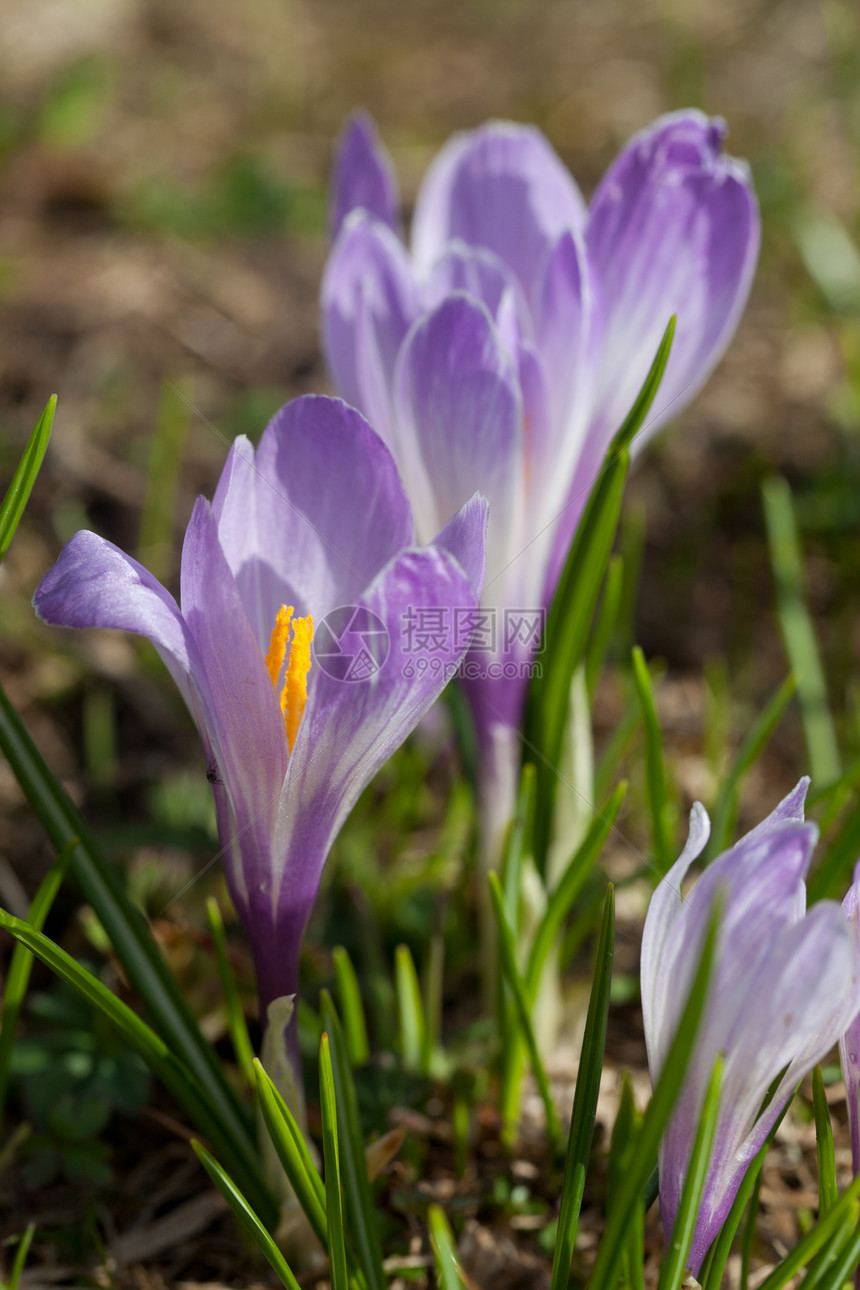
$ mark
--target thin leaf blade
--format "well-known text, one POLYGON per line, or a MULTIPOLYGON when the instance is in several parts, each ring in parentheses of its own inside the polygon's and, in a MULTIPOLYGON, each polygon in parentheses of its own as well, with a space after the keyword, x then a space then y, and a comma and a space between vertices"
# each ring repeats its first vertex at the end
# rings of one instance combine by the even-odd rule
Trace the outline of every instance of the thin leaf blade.
POLYGON ((436 1204, 431 1204, 428 1210, 428 1223, 431 1247, 433 1252, 438 1290, 464 1290, 464 1282, 461 1275, 452 1234, 443 1210, 436 1204))
POLYGON ((700 1023, 704 1013, 711 981, 719 918, 719 907, 715 906, 708 926, 698 964, 676 1032, 637 1137, 629 1163, 613 1201, 591 1277, 590 1290, 608 1290, 613 1286, 624 1250, 628 1223, 636 1211, 655 1161, 660 1140, 674 1108, 693 1052, 700 1023))
POLYGON ((303 1136, 291 1111, 259 1060, 255 1058, 253 1065, 260 1109, 268 1134, 300 1204, 324 1250, 328 1252, 328 1238, 324 1185, 303 1136))
POLYGON ((213 1183, 227 1202, 235 1217, 267 1260, 284 1286, 289 1290, 300 1290, 299 1284, 275 1242, 241 1191, 219 1163, 198 1140, 192 1138, 191 1145, 198 1159, 213 1183))
POLYGON ((21 459, 0 507, 0 562, 5 555, 17 528, 38 474, 49 442, 58 396, 51 395, 29 438, 21 459))
POLYGON ((547 1134, 553 1149, 560 1139, 561 1129, 550 1086, 539 1050, 530 1017, 530 1003, 525 984, 517 966, 514 936, 505 914, 503 890, 496 874, 491 871, 489 878, 492 905, 499 931, 499 950, 503 974, 515 1001, 517 1017, 528 1052, 547 1118, 547 1134))
POLYGON ((386 1290, 386 1281, 371 1189, 367 1173, 357 1096, 348 1059, 346 1042, 341 1022, 328 992, 323 990, 321 997, 322 1024, 329 1038, 338 1114, 339 1158, 345 1201, 346 1222, 369 1290, 386 1290))
POLYGON ((139 910, 132 904, 61 785, 47 767, 6 694, 0 686, 0 746, 44 830, 59 853, 76 840, 68 872, 99 919, 134 989, 144 1004, 158 1032, 187 1067, 202 1090, 221 1129, 217 1133, 219 1151, 265 1221, 274 1225, 278 1211, 258 1171, 256 1148, 250 1124, 226 1078, 212 1045, 207 1042, 149 931, 139 910))
POLYGON ((614 946, 614 890, 611 883, 607 889, 597 955, 596 969, 590 997, 573 1105, 561 1197, 558 1231, 552 1269, 551 1290, 565 1290, 568 1282, 592 1141, 606 1038, 614 946))
POLYGON ((720 1054, 716 1061, 705 1097, 688 1164, 677 1215, 658 1284, 658 1290, 669 1290, 681 1282, 695 1231, 699 1207, 704 1190, 717 1123, 722 1088, 723 1060, 720 1054))
POLYGON ((344 1231, 344 1217, 338 1145, 338 1122, 334 1079, 328 1035, 324 1032, 321 1037, 319 1062, 323 1152, 325 1175, 326 1212, 328 1225, 330 1266, 332 1290, 348 1290, 348 1279, 344 1231))

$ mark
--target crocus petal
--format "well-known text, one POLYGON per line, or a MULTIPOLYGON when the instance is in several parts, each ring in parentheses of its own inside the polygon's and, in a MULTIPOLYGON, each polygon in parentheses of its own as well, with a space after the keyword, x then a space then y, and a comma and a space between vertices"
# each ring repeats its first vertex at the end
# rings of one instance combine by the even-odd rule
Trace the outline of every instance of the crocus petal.
POLYGON ((513 298, 520 333, 530 337, 533 329, 530 311, 519 282, 510 268, 495 254, 483 247, 473 247, 457 240, 446 247, 433 263, 429 278, 420 291, 424 310, 432 310, 453 292, 465 292, 483 302, 498 325, 499 312, 507 293, 513 298))
POLYGON ((573 180, 541 132, 533 127, 504 122, 491 122, 472 132, 453 136, 431 164, 418 196, 413 224, 413 250, 420 270, 426 275, 446 244, 454 239, 490 249, 514 270, 529 301, 548 248, 566 228, 583 226, 585 205, 573 180))
MULTIPOLYGON (((685 900, 680 889, 689 867, 702 852, 710 835, 710 822, 702 803, 695 803, 691 811, 688 841, 680 858, 660 882, 650 902, 643 933, 641 956, 642 1003, 647 1043, 659 1038, 661 1055, 671 1041, 670 1024, 666 1022, 668 992, 678 999, 684 989, 678 990, 678 925, 686 917, 685 936, 689 929, 691 911, 698 910, 697 927, 707 918, 716 887, 729 883, 734 894, 728 914, 730 925, 723 924, 723 938, 732 927, 742 930, 745 918, 766 909, 769 916, 780 906, 785 917, 799 882, 808 867, 817 834, 813 827, 784 833, 777 826, 803 822, 803 804, 810 780, 805 776, 770 815, 713 864, 685 900), (779 864, 767 863, 778 853, 779 864)), ((663 1066, 649 1046, 649 1066, 655 1079, 663 1066)), ((695 947, 689 951, 688 973, 699 951, 695 947)), ((687 974, 682 979, 689 986, 687 974)))
POLYGON ((860 938, 835 902, 821 901, 807 914, 804 879, 818 834, 816 825, 802 821, 808 781, 804 778, 765 820, 710 865, 685 898, 679 887, 690 858, 705 844, 707 833, 699 826, 683 857, 658 887, 647 916, 642 951, 642 1003, 652 1082, 658 1078, 694 975, 707 922, 717 898, 722 905, 711 990, 688 1071, 659 1149, 660 1203, 666 1241, 671 1236, 705 1093, 717 1054, 724 1056, 723 1082, 715 1138, 688 1264, 695 1275, 707 1250, 726 1217, 747 1168, 799 1080, 824 1056, 860 1008, 860 938), (783 1074, 767 1110, 759 1114, 767 1089, 783 1074))
POLYGON ((486 562, 486 538, 489 514, 488 501, 480 494, 476 492, 438 533, 432 544, 448 551, 466 573, 476 601, 480 598, 485 576, 486 562))
POLYGON ((602 318, 597 277, 583 238, 577 230, 566 230, 550 249, 543 270, 536 307, 537 345, 546 371, 549 396, 548 424, 555 430, 552 443, 547 445, 547 460, 554 459, 555 476, 568 483, 581 452, 592 410, 602 335, 602 318))
POLYGON ((334 384, 342 397, 366 414, 377 431, 388 442, 392 441, 390 390, 397 354, 409 327, 419 312, 411 265, 403 245, 390 229, 360 210, 347 217, 324 270, 321 292, 321 319, 324 350, 334 384))
POLYGON ((381 567, 413 540, 411 512, 390 452, 360 414, 337 399, 307 395, 281 408, 267 428, 255 454, 247 440, 237 440, 218 487, 213 505, 221 541, 260 649, 265 655, 278 609, 288 593, 297 612, 318 618, 340 604, 353 604, 381 567))
MULTIPOLYGON (((846 1086, 846 1096, 852 1151, 852 1162, 854 1175, 860 1174, 860 1012, 845 1029, 840 1040, 840 1055, 843 1074, 846 1086)), ((854 868, 853 880, 843 903, 843 912, 849 923, 855 939, 855 951, 860 961, 860 860, 854 868)))
POLYGON ((589 208, 587 242, 601 281, 606 330, 599 380, 597 425, 603 450, 629 410, 641 386, 670 317, 677 314, 676 333, 668 366, 647 424, 638 437, 638 447, 690 401, 712 371, 734 331, 748 295, 757 258, 760 236, 759 214, 747 166, 722 154, 725 125, 691 109, 662 117, 628 143, 601 182, 589 208))
POLYGON ((803 822, 805 815, 804 809, 805 801, 811 781, 809 776, 803 776, 795 787, 760 824, 756 826, 741 840, 746 843, 764 833, 768 832, 781 822, 792 821, 803 822))
POLYGON ((386 227, 360 209, 347 218, 325 267, 321 290, 322 337, 327 362, 338 391, 349 402, 373 418, 373 424, 386 439, 390 438, 390 406, 389 389, 397 354, 408 329, 419 311, 411 264, 401 241, 386 227))
MULTIPOLYGON (((772 945, 771 955, 759 979, 749 982, 749 996, 742 1002, 744 1029, 727 1053, 721 1101, 721 1112, 690 1257, 690 1267, 695 1275, 714 1237, 725 1220, 747 1168, 800 1079, 831 1049, 839 1033, 840 1019, 847 1000, 856 993, 856 982, 852 982, 855 953, 851 935, 839 907, 832 902, 819 902, 800 923, 787 928, 772 945), (765 1113, 755 1119, 768 1087, 788 1062, 790 1067, 765 1113), (803 1059, 793 1056, 801 1050, 803 1059)), ((663 1166, 667 1178, 678 1173, 678 1163, 667 1164, 674 1143, 669 1132, 663 1166)), ((681 1149, 689 1154, 689 1136, 681 1149)))
POLYGON ((193 714, 197 705, 191 681, 192 672, 198 680, 202 675, 196 648, 174 598, 144 567, 113 544, 89 531, 80 531, 66 544, 56 562, 43 579, 33 596, 33 606, 40 619, 52 625, 71 627, 97 627, 130 631, 147 637, 157 648, 193 714))
POLYGON ((415 325, 405 343, 398 364, 395 392, 400 438, 396 454, 404 477, 411 480, 413 509, 419 537, 428 540, 475 491, 480 490, 489 499, 488 578, 505 562, 517 529, 522 448, 522 409, 516 373, 485 307, 471 297, 455 293, 415 325))
POLYGON ((522 545, 527 550, 544 529, 548 531, 543 547, 552 540, 552 507, 563 491, 566 483, 563 474, 563 462, 554 454, 559 445, 551 408, 549 384, 543 355, 532 345, 524 341, 517 346, 517 367, 523 406, 523 482, 525 498, 525 510, 522 545))
POLYGON ((669 937, 684 909, 682 884, 690 867, 704 849, 710 836, 710 821, 704 806, 696 801, 690 812, 688 838, 680 857, 659 883, 651 899, 644 926, 640 956, 641 996, 647 1050, 652 1079, 657 1079, 672 1037, 662 1020, 669 990, 675 988, 675 982, 670 982, 666 959, 669 937))
POLYGON ((187 530, 182 554, 181 593, 183 615, 192 634, 208 683, 207 716, 216 758, 216 774, 224 783, 231 803, 233 836, 221 839, 226 848, 231 889, 238 907, 244 910, 248 904, 248 887, 267 883, 273 822, 288 762, 287 740, 279 703, 262 654, 247 619, 238 590, 219 540, 216 521, 208 501, 198 498, 187 530))
MULTIPOLYGON (((317 893, 325 860, 334 838, 364 788, 428 710, 443 689, 464 652, 456 643, 453 628, 455 611, 475 606, 474 594, 466 574, 448 552, 435 546, 401 553, 354 604, 378 617, 387 627, 389 651, 378 671, 365 680, 341 681, 329 674, 316 660, 312 665, 307 705, 291 757, 274 833, 272 883, 280 895, 277 926, 281 932, 288 926, 290 944, 299 939, 317 893), (427 657, 411 654, 406 616, 439 613, 448 626, 445 640, 427 657)), ((264 907, 254 918, 263 923, 269 911, 264 907)))
MULTIPOLYGON (((766 832, 755 832, 743 838, 735 847, 721 855, 706 871, 686 898, 683 916, 674 927, 666 943, 667 968, 675 987, 692 982, 705 929, 720 890, 727 894, 719 932, 719 999, 710 1010, 710 1029, 715 1033, 722 1016, 734 1017, 733 1007, 748 993, 743 981, 758 978, 770 953, 769 949, 780 930, 798 917, 798 890, 803 891, 803 878, 808 869, 818 836, 817 825, 785 820, 766 832)), ((671 1030, 672 1018, 662 1024, 671 1030)), ((732 1038, 727 1028, 725 1042, 732 1038)), ((671 1007, 665 1016, 671 1018, 671 1007)))
POLYGON ((355 209, 362 208, 396 231, 399 215, 399 199, 396 177, 391 160, 378 135, 375 124, 367 112, 355 112, 348 120, 337 149, 332 178, 332 197, 329 216, 330 234, 333 241, 347 216, 355 209))

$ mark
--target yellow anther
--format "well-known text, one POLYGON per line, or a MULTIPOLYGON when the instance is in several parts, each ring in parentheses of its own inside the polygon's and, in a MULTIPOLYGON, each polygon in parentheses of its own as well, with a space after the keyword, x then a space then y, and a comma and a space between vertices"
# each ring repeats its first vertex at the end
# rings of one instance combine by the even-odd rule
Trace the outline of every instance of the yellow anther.
POLYGON ((281 696, 281 705, 284 716, 290 751, 292 751, 304 710, 307 696, 307 675, 311 665, 311 656, 310 649, 313 633, 313 620, 311 616, 294 619, 292 624, 293 636, 287 664, 285 681, 281 696))
POLYGON ((313 633, 313 620, 310 616, 293 619, 294 607, 282 605, 278 611, 275 624, 272 631, 269 650, 266 657, 266 666, 276 691, 281 670, 286 662, 283 685, 280 691, 279 699, 290 750, 292 751, 304 710, 307 696, 307 675, 311 665, 310 649, 313 633), (291 644, 289 640, 291 624, 293 636, 291 644))
POLYGON ((272 682, 273 686, 277 687, 277 682, 287 651, 291 620, 294 607, 282 605, 278 611, 275 624, 271 634, 270 645, 266 658, 266 663, 272 682))

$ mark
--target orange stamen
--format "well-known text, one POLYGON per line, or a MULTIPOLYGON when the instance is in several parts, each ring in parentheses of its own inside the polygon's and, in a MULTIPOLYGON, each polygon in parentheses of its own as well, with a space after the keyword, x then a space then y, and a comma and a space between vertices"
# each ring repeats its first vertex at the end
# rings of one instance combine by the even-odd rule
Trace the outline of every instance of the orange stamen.
POLYGON ((271 636, 269 650, 266 657, 266 664, 273 686, 277 687, 278 677, 286 656, 293 607, 282 605, 278 611, 271 636))
POLYGON ((281 695, 281 705, 284 716, 290 751, 292 751, 304 710, 307 696, 307 677, 311 664, 310 648, 313 635, 313 620, 311 616, 297 618, 292 622, 293 638, 289 653, 284 686, 281 695))

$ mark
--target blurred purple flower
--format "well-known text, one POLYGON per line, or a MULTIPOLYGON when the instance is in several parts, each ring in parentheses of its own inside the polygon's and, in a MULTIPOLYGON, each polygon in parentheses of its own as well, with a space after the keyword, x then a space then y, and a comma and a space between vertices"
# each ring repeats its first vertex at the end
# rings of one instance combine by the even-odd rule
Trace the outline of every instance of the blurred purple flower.
POLYGON ((537 641, 504 619, 504 611, 541 611, 549 602, 590 489, 613 434, 632 406, 672 313, 678 314, 674 346, 656 403, 637 446, 686 405, 710 374, 732 336, 749 292, 759 245, 759 212, 746 165, 722 154, 725 125, 692 109, 662 117, 630 141, 608 170, 589 206, 543 135, 532 127, 496 121, 450 139, 431 165, 417 198, 410 255, 397 234, 398 214, 392 166, 367 115, 354 115, 344 132, 334 170, 330 225, 336 237, 322 284, 322 329, 328 364, 339 394, 364 412, 395 456, 412 503, 418 536, 424 541, 479 487, 491 503, 483 606, 496 614, 496 645, 471 652, 469 690, 487 780, 514 778, 528 673, 537 641))
POLYGON ((467 501, 431 545, 415 549, 411 511, 390 452, 360 414, 338 400, 308 396, 283 407, 265 430, 256 452, 245 436, 235 440, 212 502, 198 498, 186 533, 181 563, 181 606, 139 563, 91 531, 75 534, 36 591, 33 605, 44 622, 71 627, 107 627, 137 632, 151 639, 179 687, 204 743, 231 895, 250 935, 262 1005, 296 990, 300 945, 331 845, 360 793, 435 701, 463 652, 449 641, 436 669, 416 670, 404 644, 403 616, 474 605, 483 579, 487 504, 477 496, 467 501), (363 669, 347 680, 338 648, 346 643, 358 654, 367 645, 363 669), (314 622, 318 625, 314 658, 310 651, 314 622), (344 605, 354 613, 326 618, 344 605))
POLYGON ((659 1157, 660 1205, 666 1241, 670 1238, 707 1086, 718 1053, 723 1055, 724 1073, 715 1140, 689 1259, 694 1276, 726 1218, 747 1168, 801 1079, 831 1049, 860 1009, 858 941, 842 909, 834 901, 818 901, 807 913, 805 877, 818 835, 817 826, 803 820, 803 806, 809 782, 804 778, 763 822, 711 863, 686 897, 680 894, 685 874, 707 843, 711 823, 699 802, 691 810, 689 839, 683 853, 655 890, 646 918, 641 951, 641 993, 646 1042, 652 1084, 659 1078, 689 992, 715 897, 723 901, 710 997, 684 1084, 661 1145, 659 1157), (769 1087, 781 1075, 773 1097, 765 1111, 760 1110, 769 1087))
MULTIPOLYGON (((840 1039, 840 1052, 842 1069, 846 1087, 846 1095, 851 1142, 853 1170, 856 1175, 860 1175, 860 1014, 857 1015, 840 1039)), ((860 860, 855 867, 852 884, 843 902, 843 911, 849 922, 856 938, 860 941, 860 860)))

